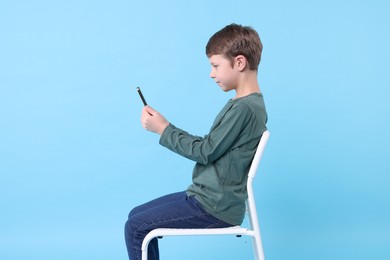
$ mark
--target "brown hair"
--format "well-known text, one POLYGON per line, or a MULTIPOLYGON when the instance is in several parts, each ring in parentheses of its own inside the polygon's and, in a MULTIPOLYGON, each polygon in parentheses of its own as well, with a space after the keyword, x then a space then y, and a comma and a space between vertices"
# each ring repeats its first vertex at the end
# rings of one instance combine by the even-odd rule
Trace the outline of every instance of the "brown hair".
POLYGON ((248 26, 244 26, 236 24, 230 24, 214 34, 209 40, 206 46, 206 55, 209 57, 220 54, 225 56, 228 59, 232 61, 235 57, 239 55, 243 55, 248 61, 250 70, 257 70, 261 59, 261 55, 263 46, 261 42, 260 38, 257 32, 252 28, 248 26))

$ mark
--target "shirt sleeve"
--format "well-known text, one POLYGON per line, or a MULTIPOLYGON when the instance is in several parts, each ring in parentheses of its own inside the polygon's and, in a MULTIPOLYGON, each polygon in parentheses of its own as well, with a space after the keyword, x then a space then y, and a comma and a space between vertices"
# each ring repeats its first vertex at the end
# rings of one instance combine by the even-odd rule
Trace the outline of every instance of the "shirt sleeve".
POLYGON ((241 133, 243 128, 247 127, 252 115, 251 111, 248 105, 237 102, 223 115, 219 123, 216 124, 211 130, 209 134, 204 137, 194 136, 179 128, 171 124, 167 126, 160 138, 160 144, 176 153, 196 162, 203 164, 208 164, 213 162, 218 159, 229 150, 231 149, 241 133))

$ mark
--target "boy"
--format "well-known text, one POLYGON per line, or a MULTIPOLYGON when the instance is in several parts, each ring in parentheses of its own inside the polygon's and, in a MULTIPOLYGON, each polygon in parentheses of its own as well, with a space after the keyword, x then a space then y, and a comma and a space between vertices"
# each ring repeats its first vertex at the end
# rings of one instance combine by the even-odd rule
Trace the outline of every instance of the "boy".
MULTIPOLYGON (((267 116, 263 99, 257 79, 257 72, 261 57, 262 44, 256 31, 251 28, 235 24, 231 24, 214 34, 210 39, 206 47, 206 54, 211 64, 211 71, 210 76, 225 92, 233 90, 237 93, 234 98, 228 101, 215 120, 208 135, 204 137, 193 136, 170 123, 157 111, 148 106, 142 110, 141 121, 143 127, 147 130, 160 135, 160 144, 169 149, 183 156, 196 162, 192 177, 192 183, 186 191, 170 194, 151 201, 135 208, 131 211, 125 226, 125 239, 130 260, 141 259, 141 245, 144 238, 151 230, 158 228, 222 228, 241 224, 245 214, 245 202, 247 197, 246 184, 249 167, 262 134, 266 129, 267 116)), ((156 238, 150 242, 148 249, 148 259, 159 259, 158 243, 156 238)))

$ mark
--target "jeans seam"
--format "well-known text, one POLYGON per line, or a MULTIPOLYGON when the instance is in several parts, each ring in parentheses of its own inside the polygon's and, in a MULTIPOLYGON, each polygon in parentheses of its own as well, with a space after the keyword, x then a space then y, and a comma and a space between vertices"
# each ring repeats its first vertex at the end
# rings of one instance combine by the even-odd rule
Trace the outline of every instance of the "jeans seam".
POLYGON ((205 228, 207 229, 208 228, 212 228, 220 224, 221 222, 221 220, 218 220, 217 223, 212 224, 205 228))

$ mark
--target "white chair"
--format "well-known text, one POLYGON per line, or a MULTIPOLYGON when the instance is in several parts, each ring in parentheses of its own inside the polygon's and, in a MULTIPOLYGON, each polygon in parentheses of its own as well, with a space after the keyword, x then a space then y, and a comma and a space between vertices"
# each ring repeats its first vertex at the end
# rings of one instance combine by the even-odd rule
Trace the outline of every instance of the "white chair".
POLYGON ((255 258, 257 260, 265 260, 260 231, 254 196, 252 183, 255 176, 261 159, 270 134, 268 130, 263 133, 253 160, 248 174, 247 187, 248 198, 247 201, 247 213, 249 221, 249 228, 236 226, 225 228, 197 229, 187 229, 165 228, 161 228, 155 229, 148 233, 145 237, 142 244, 142 260, 147 260, 147 249, 150 241, 155 237, 172 236, 217 235, 235 235, 239 237, 244 235, 252 237, 253 246, 255 258))

